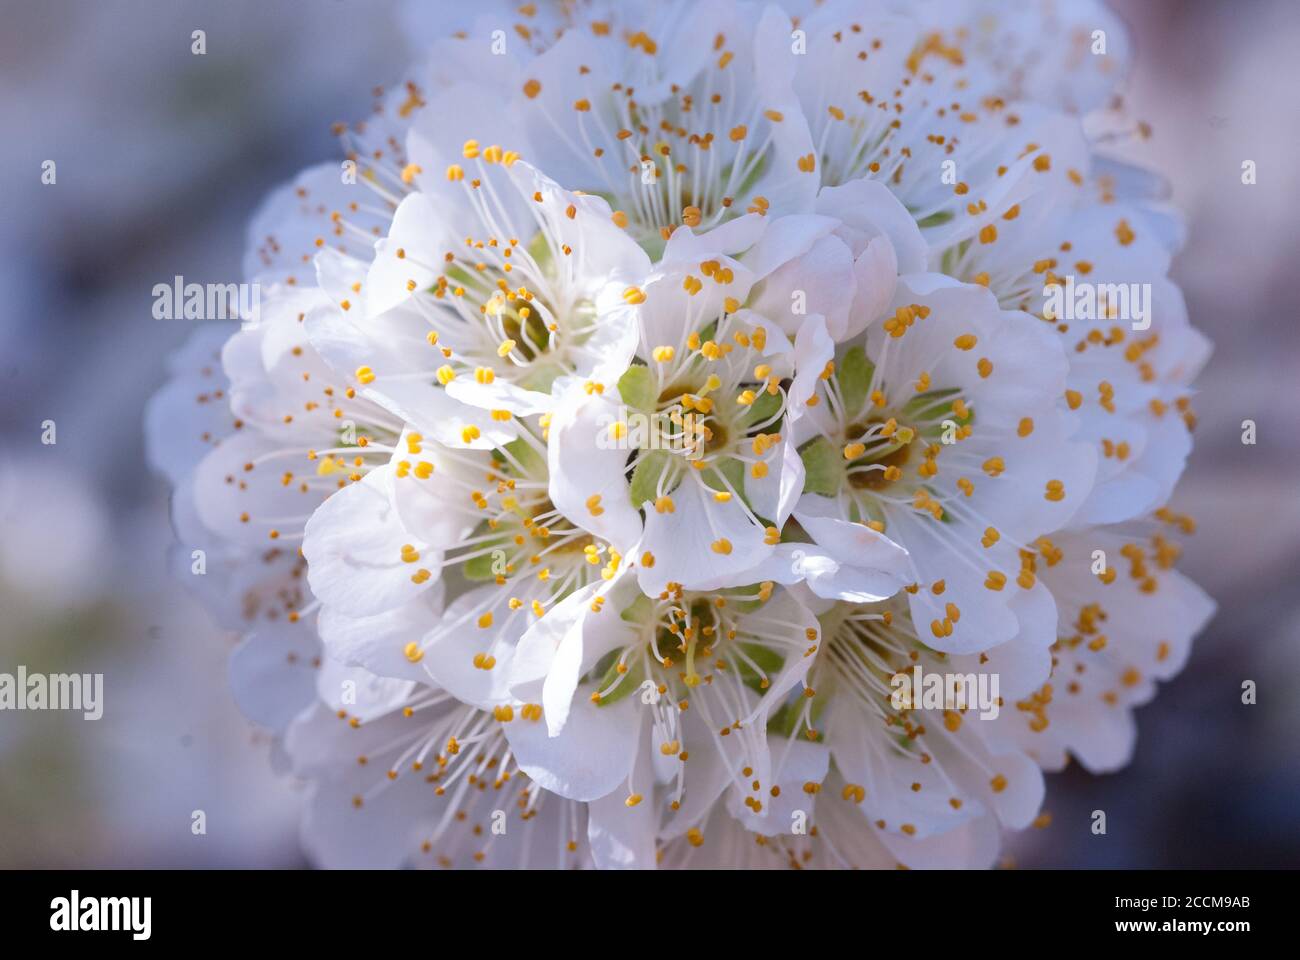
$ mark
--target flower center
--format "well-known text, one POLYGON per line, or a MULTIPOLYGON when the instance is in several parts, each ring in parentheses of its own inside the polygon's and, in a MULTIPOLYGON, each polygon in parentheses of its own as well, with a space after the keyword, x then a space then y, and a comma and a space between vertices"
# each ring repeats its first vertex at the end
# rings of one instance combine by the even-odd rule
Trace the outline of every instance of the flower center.
POLYGON ((911 456, 911 445, 880 436, 880 430, 887 422, 884 418, 875 417, 865 422, 851 425, 845 431, 849 443, 861 442, 865 438, 863 454, 849 463, 846 478, 848 485, 854 489, 878 491, 888 488, 892 482, 889 478, 908 464, 911 456))

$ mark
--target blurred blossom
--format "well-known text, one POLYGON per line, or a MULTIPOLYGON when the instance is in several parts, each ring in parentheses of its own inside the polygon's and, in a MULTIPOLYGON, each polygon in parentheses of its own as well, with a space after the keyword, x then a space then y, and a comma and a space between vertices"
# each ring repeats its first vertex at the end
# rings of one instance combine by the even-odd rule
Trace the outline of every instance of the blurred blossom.
POLYGON ((96 598, 108 567, 109 522, 100 495, 81 475, 64 467, 52 455, 44 458, 29 455, 0 460, 0 527, 6 532, 0 539, 0 581, 38 603, 63 606, 88 603, 96 598))
POLYGON ((302 863, 296 831, 298 792, 292 781, 274 774, 268 743, 239 715, 224 681, 232 638, 214 626, 198 603, 165 569, 170 532, 166 491, 144 466, 140 429, 144 399, 163 377, 163 358, 192 332, 193 323, 153 320, 151 287, 178 274, 202 282, 237 280, 246 218, 276 181, 336 149, 330 123, 367 114, 374 85, 389 82, 406 49, 386 3, 331 0, 137 2, 133 0, 46 0, 5 6, 0 39, 0 122, 13 133, 0 157, 5 189, 0 209, 0 477, 0 668, 104 672, 106 712, 99 722, 56 712, 0 714, 0 866, 292 866, 302 863), (196 808, 208 815, 209 835, 193 836, 189 823, 196 808), (57 444, 41 444, 41 423, 56 421, 57 444), (205 29, 207 54, 192 54, 192 31, 205 29), (56 161, 57 183, 41 184, 41 164, 56 161))

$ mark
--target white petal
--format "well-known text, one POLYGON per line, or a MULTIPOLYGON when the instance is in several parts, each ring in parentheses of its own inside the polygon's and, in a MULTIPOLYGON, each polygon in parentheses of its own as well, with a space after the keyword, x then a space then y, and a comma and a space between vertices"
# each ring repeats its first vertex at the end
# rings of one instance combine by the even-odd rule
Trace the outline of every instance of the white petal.
POLYGON ((231 689, 237 704, 250 720, 275 732, 283 732, 294 718, 314 701, 316 685, 315 659, 319 656, 320 645, 311 626, 304 622, 284 623, 263 625, 245 637, 232 653, 229 664, 231 689))
POLYGON ((656 861, 656 806, 654 796, 654 779, 647 746, 642 743, 637 750, 637 759, 631 775, 630 791, 642 797, 641 802, 629 807, 625 796, 616 790, 589 804, 588 838, 597 869, 654 869, 656 861))
POLYGON ((401 547, 409 542, 420 554, 429 554, 427 568, 435 577, 441 561, 435 549, 404 530, 391 501, 392 467, 386 466, 371 471, 359 482, 349 484, 325 502, 307 524, 303 552, 309 563, 309 581, 313 591, 325 604, 336 604, 343 610, 356 615, 373 614, 401 606, 432 586, 433 578, 418 584, 412 580, 414 565, 402 560, 401 547))
POLYGON ((599 706, 580 695, 575 700, 563 731, 556 737, 550 737, 545 724, 520 719, 505 725, 505 731, 522 771, 543 788, 575 800, 590 801, 598 799, 617 789, 629 777, 642 737, 644 714, 636 697, 625 697, 610 705, 599 706))
POLYGON ((619 406, 611 399, 597 395, 586 396, 578 385, 560 398, 549 430, 548 455, 550 474, 549 490, 552 503, 574 523, 624 552, 641 537, 641 517, 630 501, 628 484, 625 474, 628 451, 608 441, 610 425, 619 421, 619 406), (589 503, 597 504, 594 512, 589 503))

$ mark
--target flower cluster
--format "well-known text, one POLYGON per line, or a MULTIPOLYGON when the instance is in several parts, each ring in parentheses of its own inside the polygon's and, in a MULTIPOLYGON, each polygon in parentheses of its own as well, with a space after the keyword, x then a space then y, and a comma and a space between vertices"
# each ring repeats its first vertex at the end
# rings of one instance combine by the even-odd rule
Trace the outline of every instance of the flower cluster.
POLYGON ((231 662, 235 694, 254 719, 278 732, 293 769, 312 783, 305 843, 323 865, 564 866, 989 866, 1004 830, 1036 822, 1048 771, 1074 757, 1094 771, 1123 765, 1134 743, 1133 709, 1179 668, 1213 604, 1173 568, 1191 520, 1165 507, 1191 446, 1190 382, 1209 353, 1167 275, 1180 230, 1147 176, 1097 153, 1080 117, 1108 100, 1123 68, 1123 31, 1097 4, 945 2, 910 11, 890 2, 694 2, 482 4, 465 23, 411 9, 422 59, 364 123, 338 127, 345 158, 310 169, 270 198, 252 225, 245 273, 266 291, 257 325, 198 333, 149 411, 154 457, 174 482, 179 563, 206 551, 205 592, 244 637, 231 662), (923 672, 947 680, 936 698, 906 685, 923 672))

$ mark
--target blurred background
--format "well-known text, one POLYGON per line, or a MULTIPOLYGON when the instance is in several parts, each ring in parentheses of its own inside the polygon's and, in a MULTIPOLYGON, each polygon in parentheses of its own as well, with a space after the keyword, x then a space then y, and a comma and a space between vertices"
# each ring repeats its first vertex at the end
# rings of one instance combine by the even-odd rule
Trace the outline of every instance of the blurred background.
MULTIPOLYGON (((238 280, 246 223, 265 192, 308 164, 337 157, 330 122, 365 116, 373 86, 393 82, 408 53, 391 3, 380 0, 41 0, 0 0, 0 173, 0 664, 0 670, 103 672, 106 711, 94 724, 73 713, 0 713, 0 866, 305 866, 296 835, 300 786, 273 772, 267 741, 240 716, 229 695, 225 660, 234 642, 167 573, 168 490, 145 466, 141 424, 146 398, 165 380, 164 359, 190 335, 192 321, 152 319, 152 287, 178 274, 198 283, 238 280), (206 811, 208 834, 191 835, 191 812, 206 811), (57 160, 57 185, 41 184, 41 163, 57 160), (194 29, 206 30, 207 55, 190 54, 194 29), (57 445, 40 443, 45 420, 57 422, 57 445)), ((1118 152, 1164 172, 1188 221, 1190 241, 1174 266, 1195 323, 1217 343, 1199 386, 1195 451, 1172 506, 1198 518, 1182 565, 1219 603, 1218 615, 1196 644, 1188 668, 1139 713, 1140 746, 1125 772, 1096 778, 1076 768, 1048 780, 1050 826, 1009 839, 1007 863, 1023 867, 1300 866, 1300 372, 1294 278, 1300 185, 1300 5, 1290 0, 1116 0, 1113 5, 1130 27, 1135 63, 1124 92, 1127 111, 1153 128, 1150 138, 1123 143, 1118 152), (1108 835, 1092 837, 1087 814, 1107 810, 1108 835), (1241 420, 1258 423, 1258 444, 1241 445, 1241 420), (1258 705, 1241 705, 1241 681, 1258 683, 1258 705), (1258 184, 1241 184, 1241 161, 1256 161, 1258 184)))

